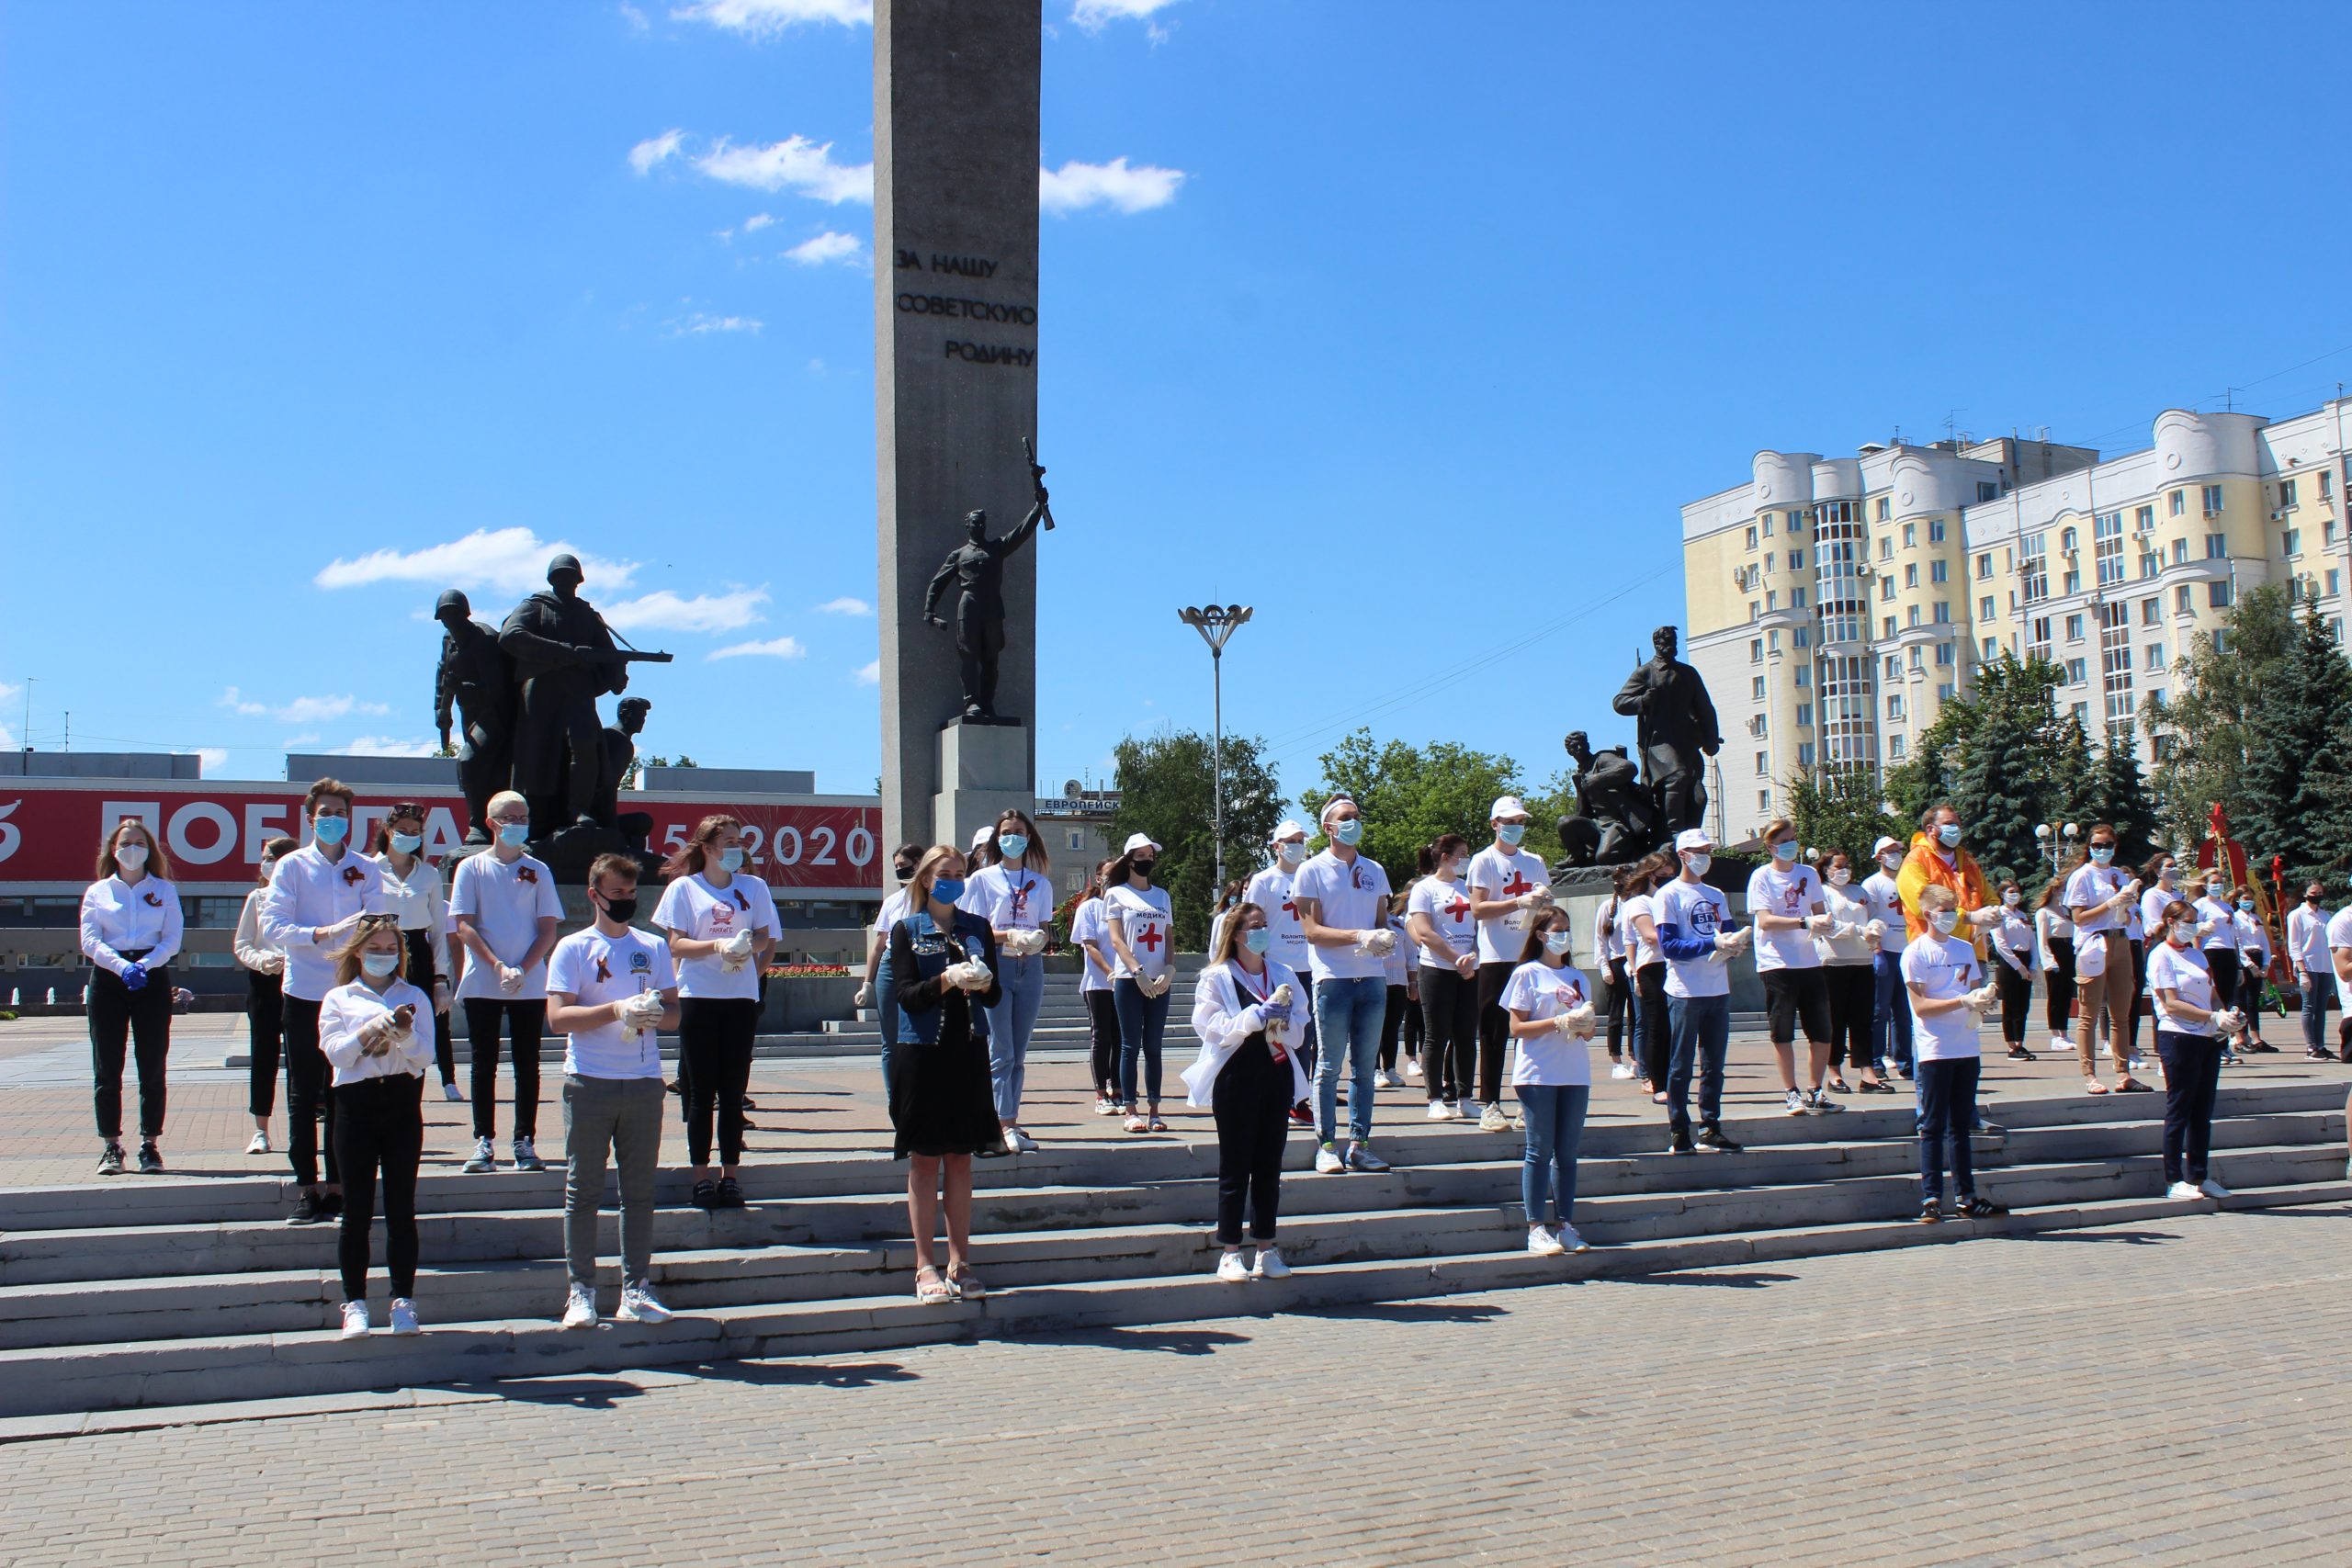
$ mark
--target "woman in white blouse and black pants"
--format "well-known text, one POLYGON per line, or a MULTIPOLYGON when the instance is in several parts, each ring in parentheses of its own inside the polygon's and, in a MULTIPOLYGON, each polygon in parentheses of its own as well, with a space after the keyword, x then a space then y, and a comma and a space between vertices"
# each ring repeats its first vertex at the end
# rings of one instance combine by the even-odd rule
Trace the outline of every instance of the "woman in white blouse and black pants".
POLYGON ((81 949, 95 965, 86 1016, 93 1052, 96 1120, 104 1145, 98 1174, 114 1175, 121 1172, 121 1087, 127 1042, 134 1053, 139 1087, 141 1143, 137 1166, 143 1174, 164 1169, 157 1145, 164 1122, 172 988, 168 964, 180 950, 184 919, 167 859, 141 822, 125 817, 102 842, 96 867, 98 879, 84 894, 79 920, 81 949))
POLYGON ((413 1297, 418 1255, 415 1196, 423 1137, 421 1099, 424 1066, 434 1059, 432 998, 402 976, 408 953, 396 914, 364 915, 334 959, 333 986, 320 1006, 320 1048, 332 1071, 335 1114, 334 1134, 345 1197, 338 1244, 343 1337, 357 1337, 370 1332, 366 1284, 379 1178, 390 1290, 390 1327, 398 1335, 420 1330, 413 1297))
POLYGON ((261 929, 261 908, 276 863, 297 846, 293 838, 278 836, 265 842, 258 868, 259 886, 245 897, 232 940, 232 954, 248 974, 249 1109, 255 1129, 245 1152, 250 1155, 270 1154, 268 1124, 275 1109, 284 1030, 283 978, 287 955, 261 929))
POLYGON ((456 978, 447 935, 447 906, 440 867, 422 855, 425 825, 424 807, 413 802, 395 803, 382 824, 374 856, 381 870, 387 908, 398 916, 405 954, 404 980, 431 997, 436 1067, 444 1100, 457 1102, 464 1098, 456 1084, 449 1013, 456 978))
POLYGON ((1246 902, 1235 906, 1196 987, 1192 1023, 1202 1043, 1201 1054, 1182 1076, 1190 1105, 1213 1109, 1218 1138, 1218 1238, 1222 1250, 1216 1277, 1230 1283, 1289 1274, 1275 1246, 1282 1152, 1289 1125, 1289 1107, 1306 1096, 1307 1081, 1294 1047, 1311 994, 1293 971, 1266 956, 1272 942, 1261 908, 1246 902), (1254 1269, 1244 1269, 1242 1256, 1244 1208, 1258 1251, 1254 1269))

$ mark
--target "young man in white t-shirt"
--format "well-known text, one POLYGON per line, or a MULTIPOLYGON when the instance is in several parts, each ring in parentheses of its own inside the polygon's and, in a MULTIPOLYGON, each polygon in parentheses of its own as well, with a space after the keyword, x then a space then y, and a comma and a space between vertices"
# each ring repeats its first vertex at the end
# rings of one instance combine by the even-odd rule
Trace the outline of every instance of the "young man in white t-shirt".
POLYGON ((2328 943, 2329 914, 2324 908, 2325 885, 2313 879, 2305 886, 2302 900, 2288 914, 2285 930, 2285 957, 2294 971, 2301 995, 2301 1025, 2308 1058, 2332 1062, 2335 1055, 2325 1044, 2325 1014, 2335 990, 2334 968, 2328 943))
POLYGON ((1831 1048, 1828 989, 1813 937, 1833 925, 1817 872, 1798 861, 1800 844, 1793 822, 1782 818, 1767 826, 1763 837, 1771 862, 1753 871, 1746 892, 1755 936, 1756 961, 1766 996, 1770 1037, 1778 1059, 1788 1114, 1822 1114, 1844 1110, 1825 1092, 1831 1048), (1808 1062, 1802 1085, 1795 1067, 1793 1042, 1801 1020, 1808 1047, 1808 1062))
MULTIPOLYGON (((1269 835, 1273 862, 1252 875, 1245 888, 1242 901, 1258 907, 1264 915, 1271 943, 1267 956, 1306 977, 1311 973, 1311 951, 1301 923, 1294 892, 1297 872, 1308 858, 1306 830, 1299 822, 1285 818, 1269 835)), ((1300 1035, 1290 1045, 1305 1071, 1312 1077, 1317 1062, 1317 1040, 1313 1009, 1305 1008, 1300 1035)), ((1312 1111, 1304 1104, 1292 1109, 1293 1124, 1312 1125, 1312 1111)))
POLYGON ((1520 848, 1531 816, 1518 796, 1498 796, 1489 810, 1494 841, 1473 857, 1466 875, 1473 915, 1477 920, 1479 1054, 1477 1090, 1481 1103, 1480 1128, 1498 1132, 1510 1124, 1501 1105, 1501 1082, 1510 1043, 1510 1016, 1500 1001, 1524 942, 1528 912, 1551 903, 1547 872, 1540 860, 1520 848))
POLYGON ((1997 1003, 1997 987, 1986 982, 1973 945, 1955 933, 1961 923, 1957 895, 1948 886, 1932 884, 1921 888, 1918 906, 1929 931, 1906 945, 1901 965, 1914 1021, 1917 1056, 1917 1128, 1922 1181, 1921 1221, 1935 1224, 1945 1217, 1941 1205, 1943 1151, 1948 1143, 1959 1217, 1993 1218, 2007 1210, 1976 1195, 1971 1134, 1982 1055, 1977 1036, 1981 1016, 1997 1003))
POLYGON ((452 933, 469 955, 458 993, 466 1020, 471 1063, 472 1118, 477 1145, 463 1169, 480 1174, 494 1170, 495 1088, 502 1021, 511 1043, 514 1086, 514 1164, 518 1170, 544 1169, 535 1146, 546 1001, 546 961, 555 945, 563 908, 548 867, 526 852, 530 829, 528 807, 520 793, 502 791, 492 796, 487 808, 496 842, 490 851, 462 859, 453 878, 448 908, 452 933))
POLYGON ((1363 826, 1355 802, 1341 795, 1324 804, 1320 821, 1331 846, 1300 868, 1293 894, 1310 950, 1320 1052, 1315 1075, 1318 1172, 1385 1171, 1389 1165, 1370 1151, 1379 1038, 1386 1007, 1385 960, 1397 940, 1388 922, 1390 886, 1384 867, 1358 851, 1363 826), (1343 1160, 1337 1147, 1338 1080, 1344 1066, 1351 1073, 1350 1112, 1351 1146, 1343 1160))
POLYGON ((562 1102, 567 1138, 564 1231, 569 1282, 563 1328, 588 1329, 596 1325, 595 1278, 598 1218, 609 1152, 616 1162, 621 1203, 622 1289, 616 1315, 621 1321, 659 1323, 672 1314, 652 1292, 650 1276, 656 1179, 665 1094, 656 1031, 677 1027, 680 1012, 676 975, 668 945, 628 924, 637 915, 639 868, 628 857, 605 853, 590 866, 588 885, 595 922, 557 943, 546 975, 548 1023, 567 1037, 562 1102))
POLYGON ((1907 943, 1905 915, 1896 879, 1905 861, 1905 847, 1892 836, 1881 836, 1871 851, 1878 869, 1860 885, 1860 896, 1868 918, 1866 931, 1873 944, 1873 1006, 1869 1040, 1870 1049, 1883 1072, 1910 1079, 1914 1073, 1912 1015, 1900 971, 1901 956, 1907 943))
POLYGON ((1720 1123, 1722 1089, 1728 1040, 1729 961, 1746 949, 1749 933, 1731 928, 1728 901, 1702 879, 1712 864, 1712 838, 1701 828, 1679 831, 1674 845, 1682 868, 1680 875, 1656 891, 1654 924, 1668 965, 1667 999, 1672 1050, 1667 1087, 1671 1154, 1689 1155, 1696 1148, 1735 1154, 1743 1147, 1724 1134, 1720 1123), (1688 1101, 1694 1071, 1700 1078, 1700 1129, 1694 1144, 1688 1101))

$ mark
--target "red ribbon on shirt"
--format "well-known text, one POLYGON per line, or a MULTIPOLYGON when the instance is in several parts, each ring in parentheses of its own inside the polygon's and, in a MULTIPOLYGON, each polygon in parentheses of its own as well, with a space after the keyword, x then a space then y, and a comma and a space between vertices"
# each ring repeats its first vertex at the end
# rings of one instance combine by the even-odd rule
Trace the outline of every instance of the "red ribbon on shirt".
POLYGON ((520 881, 530 884, 536 884, 537 877, 534 869, 526 865, 519 868, 517 874, 520 881))

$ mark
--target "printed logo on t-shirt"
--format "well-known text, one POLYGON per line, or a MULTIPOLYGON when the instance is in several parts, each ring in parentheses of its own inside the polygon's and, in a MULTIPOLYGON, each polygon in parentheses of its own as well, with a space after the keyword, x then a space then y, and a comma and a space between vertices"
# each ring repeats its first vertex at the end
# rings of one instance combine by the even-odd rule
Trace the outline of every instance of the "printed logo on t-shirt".
POLYGON ((1699 935, 1713 935, 1718 931, 1718 915, 1716 907, 1713 900, 1702 898, 1694 901, 1690 907, 1690 919, 1694 932, 1699 935))
POLYGON ((1529 882, 1518 867, 1513 865, 1510 879, 1503 885, 1502 892, 1507 896, 1515 897, 1532 891, 1534 885, 1529 882))
POLYGON ((723 931, 732 927, 734 911, 722 902, 711 909, 711 922, 714 929, 723 931))
POLYGON ((632 950, 629 960, 629 969, 633 975, 650 975, 651 970, 650 954, 641 948, 632 950))
POLYGON ((1583 997, 1582 987, 1575 983, 1557 980, 1548 983, 1554 1005, 1562 1012, 1569 1011, 1581 1003, 1583 997))

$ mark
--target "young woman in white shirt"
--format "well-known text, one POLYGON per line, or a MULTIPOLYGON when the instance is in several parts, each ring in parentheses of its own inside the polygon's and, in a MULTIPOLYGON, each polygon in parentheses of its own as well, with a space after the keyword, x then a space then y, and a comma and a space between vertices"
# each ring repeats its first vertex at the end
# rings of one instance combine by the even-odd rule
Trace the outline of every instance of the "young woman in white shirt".
POLYGON ((1843 851, 1831 852, 1821 863, 1824 904, 1832 922, 1829 931, 1815 939, 1829 995, 1832 1076, 1826 1087, 1837 1092, 1893 1093, 1894 1089, 1883 1079, 1880 1063, 1871 1055, 1870 1034, 1875 998, 1875 944, 1866 931, 1871 915, 1856 885, 1851 857, 1843 851), (1841 1076, 1844 1065, 1857 1066, 1859 1085, 1849 1087, 1841 1076))
POLYGON ((119 1175, 124 1164, 120 1141, 122 1085, 127 1045, 135 1061, 139 1092, 141 1144, 137 1158, 141 1174, 160 1173, 164 1168, 157 1144, 164 1125, 173 987, 169 964, 181 947, 184 918, 168 860, 143 823, 127 816, 101 840, 95 881, 84 893, 79 918, 80 950, 94 964, 86 1022, 93 1051, 95 1114, 103 1146, 98 1174, 119 1175))
POLYGON ((664 933, 678 974, 681 1071, 695 1205, 707 1209, 743 1207, 740 1180, 745 1127, 744 1107, 760 1014, 759 974, 780 935, 780 924, 766 884, 747 871, 740 821, 729 815, 707 816, 662 868, 668 881, 651 919, 664 933), (718 1167, 715 1182, 711 1166, 713 1122, 717 1123, 718 1167))
POLYGON ((1408 930, 1416 948, 1424 1023, 1421 1067, 1430 1121, 1461 1121, 1473 1106, 1478 1042, 1476 923, 1464 877, 1471 849, 1464 836, 1448 832, 1423 848, 1416 856, 1419 873, 1408 896, 1408 930))
POLYGON ((2096 1076, 2096 1046, 2098 1018, 2103 1008, 2110 1016, 2109 1048, 2117 1077, 2116 1092, 2145 1092, 2147 1087, 2132 1077, 2129 1066, 2131 1022, 2136 1001, 2132 987, 2134 959, 2126 931, 2142 889, 2138 881, 2114 865, 2119 838, 2110 824, 2094 824, 2082 854, 2065 875, 2064 901, 2076 931, 2077 1016, 2075 1021, 2075 1042, 2086 1092, 2098 1096, 2111 1091, 2096 1076))
POLYGON ((261 929, 260 911, 276 862, 298 846, 292 838, 278 836, 266 841, 258 869, 258 885, 244 899, 232 940, 232 953, 248 974, 249 1108, 255 1130, 245 1152, 249 1155, 269 1154, 268 1123, 274 1112, 284 1032, 284 1002, 282 985, 287 955, 261 929))
POLYGON ((1310 1004, 1307 985, 1290 969, 1267 956, 1272 940, 1262 911, 1252 904, 1238 905, 1195 987, 1192 1026, 1203 1043, 1199 1056, 1182 1076, 1190 1104, 1213 1111, 1218 1141, 1218 1279, 1229 1282, 1288 1275, 1275 1245, 1283 1150, 1289 1126, 1288 1108, 1306 1095, 1307 1080, 1292 1046, 1300 1016, 1310 1004), (1244 1210, 1257 1254, 1253 1269, 1242 1263, 1244 1210))
POLYGON ((1900 964, 1913 1017, 1917 1094, 1916 1122, 1922 1180, 1921 1222, 1931 1224, 1942 1221, 1943 1151, 1948 1143, 1959 1218, 1988 1218, 2007 1213, 2005 1207, 1976 1195, 1972 1143, 1982 1055, 1977 1037, 1980 1019, 1997 1000, 1994 987, 1982 983, 1983 970, 1971 941, 1955 933, 1961 921, 1956 895, 1951 887, 1931 883, 1921 889, 1917 905, 1930 929, 1906 945, 1900 964))
POLYGON ((1098 866, 1080 896, 1069 920, 1070 940, 1081 961, 1080 994, 1087 1009, 1090 1032, 1090 1071, 1097 1096, 1093 1112, 1099 1116, 1118 1115, 1124 1108, 1120 1087, 1120 1029, 1112 976, 1117 960, 1108 935, 1103 889, 1114 863, 1107 860, 1098 866))
POLYGON ((1172 908, 1168 892, 1152 885, 1160 847, 1139 832, 1130 837, 1110 871, 1105 897, 1107 931, 1116 957, 1113 977, 1121 1038, 1121 1095, 1127 1113, 1125 1127, 1130 1134, 1168 1131, 1159 1113, 1163 1071, 1163 1039, 1172 978, 1172 908))
POLYGON ((1999 884, 1999 919, 1991 929, 1989 944, 1995 960, 1995 978, 1998 988, 2002 1032, 2009 1059, 2033 1060, 2033 1053, 2026 1044, 2036 958, 2033 923, 2025 916, 2021 886, 2013 879, 1999 884))
POLYGON ((2211 1130, 2225 1035, 2236 1033, 2243 1020, 2224 1006, 2210 962, 2211 953, 2199 951, 2201 925, 2197 908, 2177 897, 2162 911, 2162 939, 2150 954, 2149 984, 2157 1019, 2155 1043, 2165 1072, 2165 1111, 2162 1148, 2168 1198, 2227 1197, 2227 1190, 2209 1177, 2211 1130))
POLYGON ((333 1071, 337 1161, 345 1193, 338 1241, 344 1338, 370 1333, 366 1284, 379 1177, 393 1334, 415 1334, 420 1328, 413 1299, 419 1252, 415 1197, 424 1125, 421 1105, 424 1071, 434 1059, 432 998, 404 977, 407 951, 397 914, 366 915, 335 957, 334 984, 320 1006, 320 1046, 333 1071))
POLYGON ((1598 1023, 1589 985, 1581 972, 1568 964, 1573 936, 1568 912, 1555 907, 1532 914, 1521 960, 1505 985, 1502 1000, 1518 1049, 1512 1077, 1514 1091, 1521 1105, 1524 1134, 1521 1184, 1530 1253, 1547 1257, 1589 1248, 1572 1224, 1577 1165, 1589 1102, 1591 1079, 1589 1043, 1598 1023), (1547 1203, 1556 1205, 1557 1228, 1545 1225, 1547 1203))
POLYGON ((1392 895, 1386 922, 1396 942, 1385 960, 1385 1000, 1379 1048, 1377 1082, 1383 1087, 1403 1089, 1406 1079, 1396 1069, 1400 1044, 1408 1055, 1419 1051, 1419 1031, 1410 1027, 1419 1003, 1417 959, 1406 922, 1409 889, 1392 895))
POLYGON ((1634 1021, 1641 1076, 1654 1104, 1665 1105, 1671 1055, 1671 1041, 1666 986, 1668 969, 1656 926, 1656 891, 1679 873, 1679 863, 1670 853, 1660 852, 1635 864, 1629 872, 1621 919, 1627 930, 1628 966, 1634 983, 1634 1021))
POLYGON ((2054 877, 2039 898, 2034 918, 2036 945, 2043 973, 2046 997, 2046 1020, 2052 1049, 2062 1052, 2071 1047, 2070 1029, 2071 1014, 2075 990, 2074 928, 2064 907, 2064 877, 2054 877))
POLYGON ((989 922, 999 952, 1001 999, 989 1010, 989 1033, 994 1100, 1000 1121, 1004 1124, 1003 1153, 1034 1152, 1037 1143, 1021 1126, 1027 1058, 1045 987, 1044 953, 1054 904, 1049 857, 1033 819, 1015 807, 1001 812, 986 842, 986 864, 971 874, 961 906, 989 922))
POLYGON ((2234 890, 2233 917, 2239 942, 2239 991, 2234 998, 2224 998, 2245 1018, 2247 1028, 2241 1049, 2253 1054, 2274 1054, 2278 1049, 2267 1044, 2261 1036, 2266 979, 2271 958, 2271 945, 2267 930, 2259 915, 2254 887, 2243 884, 2234 890))
POLYGON ((1637 1076, 1638 1066, 1625 1056, 1626 1024, 1633 1017, 1630 974, 1621 914, 1629 867, 1618 866, 1611 873, 1611 894, 1595 916, 1596 969, 1601 993, 1612 1079, 1626 1079, 1637 1076))
POLYGON ((405 979, 433 998, 435 1063, 444 1100, 457 1102, 464 1098, 455 1083, 454 1049, 448 1026, 457 975, 447 934, 448 924, 447 900, 440 866, 422 855, 425 825, 425 808, 413 801, 394 804, 378 829, 374 857, 383 871, 383 886, 389 907, 399 916, 406 953, 405 979))
MULTIPOLYGON (((2199 946, 2207 961, 2218 1006, 2233 1007, 2240 991, 2240 954, 2235 907, 2225 876, 2218 868, 2199 874, 2197 891, 2189 896, 2198 930, 2199 946)), ((2151 926, 2151 947, 2165 939, 2161 927, 2151 926)), ((2225 1063, 2232 1054, 2225 1045, 2223 1052, 2225 1063)))

